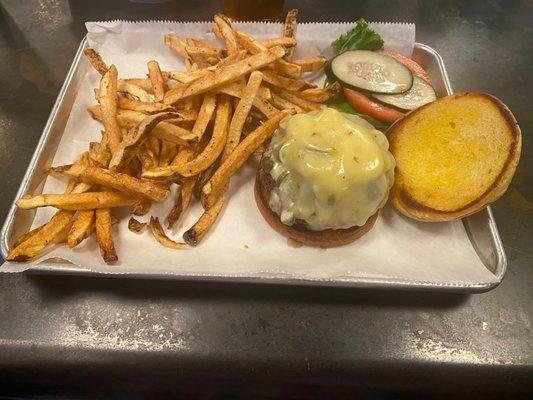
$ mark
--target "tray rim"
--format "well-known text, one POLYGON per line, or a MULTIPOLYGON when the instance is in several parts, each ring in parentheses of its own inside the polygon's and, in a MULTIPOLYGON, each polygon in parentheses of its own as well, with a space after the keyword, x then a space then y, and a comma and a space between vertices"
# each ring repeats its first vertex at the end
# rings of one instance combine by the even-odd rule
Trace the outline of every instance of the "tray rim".
MULTIPOLYGON (((215 276, 166 274, 145 272, 123 273, 103 273, 86 269, 66 260, 62 264, 47 259, 37 265, 30 265, 20 262, 10 262, 11 266, 18 267, 16 271, 8 271, 0 266, 0 273, 16 273, 73 275, 141 279, 156 279, 190 281, 207 281, 253 283, 354 288, 445 291, 479 293, 488 291, 498 286, 502 280, 507 268, 507 259, 495 220, 491 208, 487 205, 488 227, 495 250, 496 260, 495 270, 491 271, 496 278, 496 282, 467 284, 459 283, 437 283, 425 281, 389 279, 376 277, 372 278, 359 278, 355 281, 287 278, 275 278, 231 275, 215 276)), ((16 194, 15 199, 25 194, 31 176, 40 157, 41 152, 46 144, 51 127, 57 115, 64 97, 75 74, 88 42, 86 35, 81 41, 43 130, 41 136, 16 194)), ((13 200, 0 233, 0 254, 5 261, 9 250, 8 239, 11 232, 16 210, 16 206, 13 200)), ((436 57, 438 67, 448 94, 454 93, 442 58, 436 50, 429 46, 415 41, 414 46, 422 49, 436 57)), ((470 230, 466 223, 467 217, 463 221, 464 227, 468 234, 470 230)), ((478 253, 476 247, 470 239, 471 244, 478 253)))

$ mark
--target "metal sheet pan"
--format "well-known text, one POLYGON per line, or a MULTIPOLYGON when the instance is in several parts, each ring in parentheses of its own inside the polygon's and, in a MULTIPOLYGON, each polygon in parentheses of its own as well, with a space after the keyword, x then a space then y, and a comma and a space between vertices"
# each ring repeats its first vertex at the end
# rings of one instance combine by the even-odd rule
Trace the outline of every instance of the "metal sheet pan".
MULTIPOLYGON (((489 290, 498 285, 503 278, 507 264, 506 257, 490 207, 462 220, 468 236, 484 266, 497 278, 495 282, 474 284, 466 286, 435 284, 423 282, 411 282, 397 281, 379 278, 362 278, 355 282, 312 281, 285 279, 238 278, 229 276, 212 278, 193 276, 156 274, 148 272, 116 275, 121 277, 162 279, 209 280, 252 282, 286 284, 315 285, 393 289, 408 289, 469 292, 481 292, 489 290)), ((85 37, 81 43, 45 127, 17 194, 17 198, 29 193, 41 193, 46 176, 43 172, 50 166, 68 118, 80 81, 87 71, 87 63, 79 63, 83 56, 83 50, 89 46, 85 37)), ((443 94, 452 94, 452 88, 442 58, 433 48, 416 42, 412 58, 426 68, 437 91, 443 94)), ((35 214, 27 211, 22 212, 12 205, 0 234, 0 250, 5 259, 12 240, 30 228, 35 214)), ((28 268, 20 268, 33 273, 52 273, 98 275, 63 260, 49 260, 28 268)))

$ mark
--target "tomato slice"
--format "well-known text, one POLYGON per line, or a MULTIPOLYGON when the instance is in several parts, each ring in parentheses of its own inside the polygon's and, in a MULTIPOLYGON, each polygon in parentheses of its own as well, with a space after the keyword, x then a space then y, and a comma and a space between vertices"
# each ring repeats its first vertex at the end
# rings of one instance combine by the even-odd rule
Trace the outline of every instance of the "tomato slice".
POLYGON ((431 83, 428 74, 418 63, 411 59, 402 55, 402 54, 392 51, 383 50, 379 53, 386 55, 395 59, 407 67, 411 71, 413 75, 417 76, 429 83, 431 83))
POLYGON ((381 121, 392 123, 404 116, 404 114, 392 108, 387 107, 370 99, 369 97, 353 89, 343 88, 346 99, 351 106, 362 113, 369 115, 381 121))

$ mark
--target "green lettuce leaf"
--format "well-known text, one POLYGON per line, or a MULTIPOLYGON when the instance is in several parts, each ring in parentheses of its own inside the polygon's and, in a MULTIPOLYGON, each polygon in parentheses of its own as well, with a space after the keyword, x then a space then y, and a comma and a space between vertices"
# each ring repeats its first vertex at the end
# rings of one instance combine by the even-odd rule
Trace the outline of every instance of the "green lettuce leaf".
POLYGON ((341 53, 350 50, 369 50, 373 51, 383 49, 383 40, 379 34, 375 33, 373 29, 368 24, 364 19, 360 18, 356 23, 356 25, 353 29, 342 35, 330 44, 341 53))

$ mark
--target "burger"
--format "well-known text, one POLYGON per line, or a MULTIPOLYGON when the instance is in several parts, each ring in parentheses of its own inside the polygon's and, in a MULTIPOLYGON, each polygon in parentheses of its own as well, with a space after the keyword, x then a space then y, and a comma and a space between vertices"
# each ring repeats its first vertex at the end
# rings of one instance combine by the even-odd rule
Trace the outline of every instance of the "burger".
POLYGON ((395 161, 388 149, 388 141, 384 134, 361 118, 350 114, 345 114, 331 108, 324 108, 318 111, 292 115, 283 120, 260 161, 255 183, 255 197, 258 208, 270 226, 283 235, 307 245, 321 247, 339 246, 352 242, 370 230, 376 221, 379 211, 386 203, 390 189, 393 185, 395 161))

